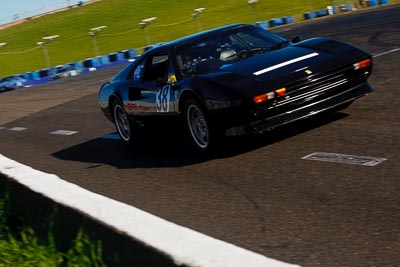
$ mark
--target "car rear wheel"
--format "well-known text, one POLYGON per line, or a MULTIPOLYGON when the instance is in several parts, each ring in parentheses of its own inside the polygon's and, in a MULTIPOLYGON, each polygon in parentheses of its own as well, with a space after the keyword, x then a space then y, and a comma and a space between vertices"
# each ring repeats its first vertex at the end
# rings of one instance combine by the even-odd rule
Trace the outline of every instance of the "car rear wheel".
POLYGON ((185 122, 188 132, 190 138, 192 142, 197 149, 202 152, 209 150, 213 141, 213 132, 210 128, 210 125, 207 117, 201 105, 197 101, 190 99, 185 103, 184 116, 185 122))
POLYGON ((116 100, 113 104, 112 109, 114 121, 117 131, 124 143, 131 145, 133 144, 135 140, 136 134, 135 135, 136 130, 133 126, 131 121, 129 120, 128 116, 125 111, 122 103, 118 100, 116 100))

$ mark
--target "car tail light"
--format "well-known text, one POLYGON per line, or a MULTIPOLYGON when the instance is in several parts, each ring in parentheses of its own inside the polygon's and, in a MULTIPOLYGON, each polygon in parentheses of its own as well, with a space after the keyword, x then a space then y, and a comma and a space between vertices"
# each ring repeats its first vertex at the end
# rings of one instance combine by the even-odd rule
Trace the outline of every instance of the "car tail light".
POLYGON ((274 91, 275 92, 270 92, 259 95, 254 97, 253 100, 255 104, 259 104, 268 101, 266 100, 274 99, 277 93, 278 96, 282 96, 285 94, 286 90, 286 88, 281 88, 274 91))
POLYGON ((265 93, 254 97, 253 100, 255 104, 259 104, 267 101, 267 100, 275 98, 275 93, 273 92, 268 92, 270 93, 265 93))
POLYGON ((366 68, 372 65, 372 63, 371 59, 365 59, 367 60, 363 60, 354 64, 353 63, 354 70, 357 70, 366 68))
POLYGON ((285 86, 284 88, 281 88, 274 91, 280 96, 283 96, 285 94, 286 90, 285 86))
POLYGON ((267 94, 264 94, 256 96, 253 98, 253 100, 255 104, 259 104, 267 101, 268 100, 268 96, 267 94))

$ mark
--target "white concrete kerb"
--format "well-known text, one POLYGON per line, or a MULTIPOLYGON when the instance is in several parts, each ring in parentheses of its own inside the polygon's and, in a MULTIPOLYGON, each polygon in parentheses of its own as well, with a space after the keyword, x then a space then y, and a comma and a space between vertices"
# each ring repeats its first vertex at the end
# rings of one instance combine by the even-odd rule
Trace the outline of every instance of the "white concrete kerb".
POLYGON ((116 201, 92 192, 64 180, 55 175, 39 171, 10 159, 0 154, 0 172, 10 178, 32 190, 49 198, 62 205, 72 208, 125 234, 146 245, 169 256, 178 264, 200 267, 241 267, 245 266, 260 267, 282 267, 297 266, 266 257, 231 244, 178 225, 121 202, 116 201))

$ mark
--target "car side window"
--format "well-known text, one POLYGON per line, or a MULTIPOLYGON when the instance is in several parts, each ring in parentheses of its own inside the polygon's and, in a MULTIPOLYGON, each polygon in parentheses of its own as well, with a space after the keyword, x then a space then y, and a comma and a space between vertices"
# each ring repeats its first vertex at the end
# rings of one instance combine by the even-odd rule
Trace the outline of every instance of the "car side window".
POLYGON ((143 81, 151 82, 160 79, 167 79, 169 56, 168 54, 162 54, 160 55, 154 55, 149 57, 146 65, 144 70, 143 81))
POLYGON ((142 80, 144 71, 145 63, 147 61, 143 60, 142 62, 137 65, 133 72, 132 78, 134 81, 138 81, 140 82, 142 80))

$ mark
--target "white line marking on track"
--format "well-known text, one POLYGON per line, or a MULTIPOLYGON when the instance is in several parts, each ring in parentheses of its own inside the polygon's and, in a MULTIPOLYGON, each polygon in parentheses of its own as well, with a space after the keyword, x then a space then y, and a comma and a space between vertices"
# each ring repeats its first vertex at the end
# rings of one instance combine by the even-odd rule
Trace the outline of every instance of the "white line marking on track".
POLYGON ((21 127, 14 127, 12 128, 7 129, 10 131, 22 131, 27 130, 27 128, 21 127))
POLYGON ((55 135, 72 135, 78 133, 77 131, 62 130, 58 130, 56 131, 50 132, 50 134, 55 135))
POLYGON ((0 130, 5 129, 5 127, 0 127, 0 130))
POLYGON ((393 49, 379 54, 373 55, 373 57, 378 57, 388 54, 395 52, 400 51, 400 48, 395 48, 397 49, 393 49))
POLYGON ((321 152, 318 152, 307 155, 301 159, 323 161, 341 163, 347 164, 351 164, 367 166, 375 166, 387 160, 386 158, 381 158, 365 156, 353 155, 340 154, 332 153, 321 152))
POLYGON ((310 58, 314 57, 319 55, 320 54, 315 52, 301 57, 300 57, 284 62, 258 71, 253 73, 255 75, 260 75, 265 73, 282 67, 310 58))

